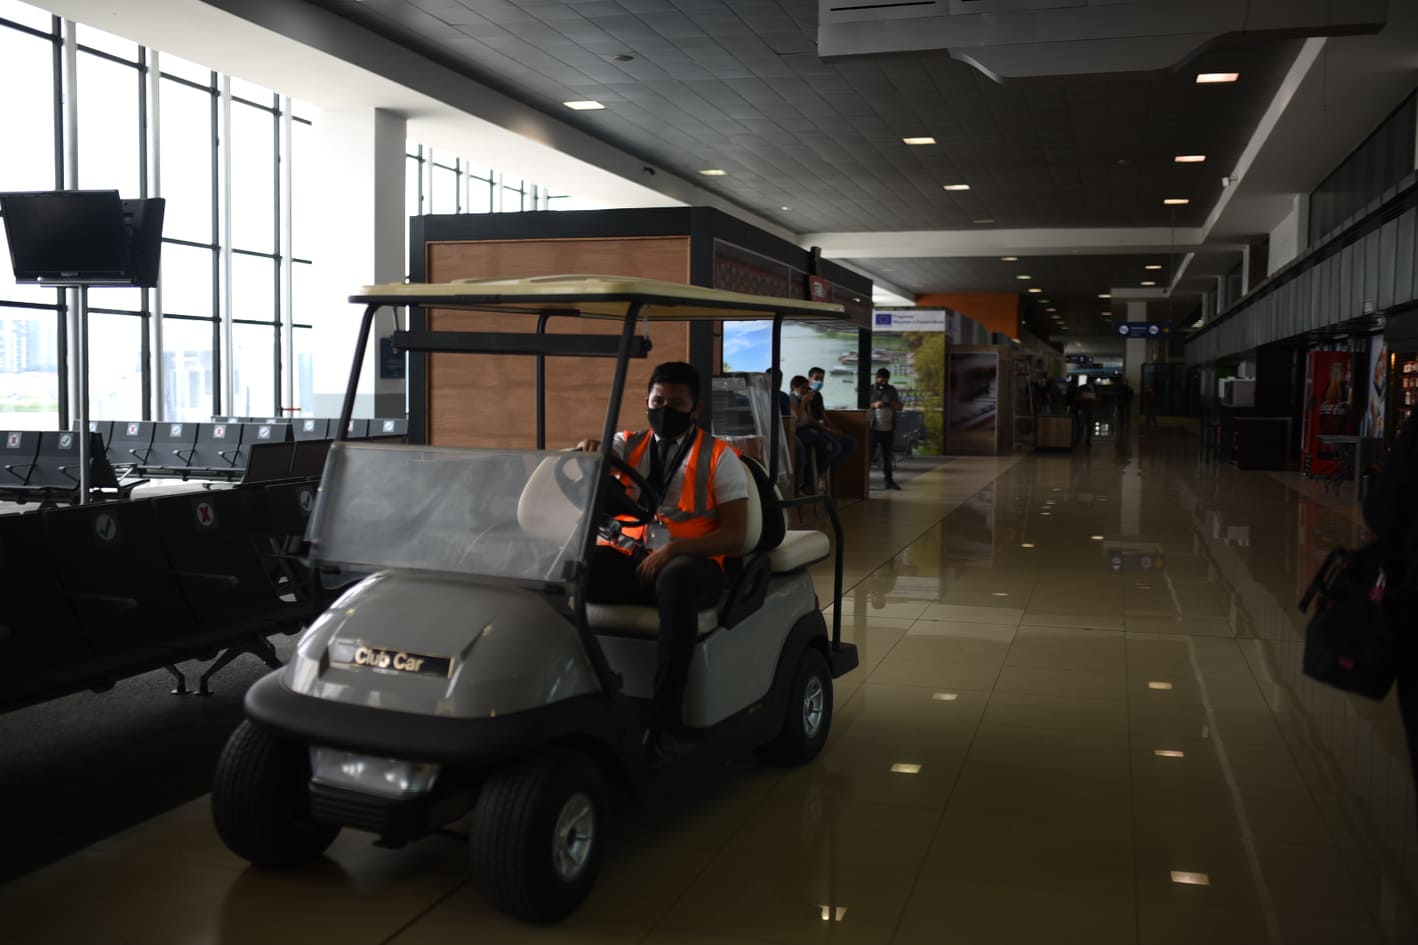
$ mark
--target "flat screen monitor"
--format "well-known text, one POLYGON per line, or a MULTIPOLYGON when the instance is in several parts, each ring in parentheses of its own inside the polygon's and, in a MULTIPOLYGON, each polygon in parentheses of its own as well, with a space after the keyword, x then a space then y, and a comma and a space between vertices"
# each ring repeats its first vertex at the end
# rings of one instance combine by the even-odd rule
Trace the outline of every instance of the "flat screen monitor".
POLYGON ((121 200, 117 191, 61 191, 0 194, 0 213, 3 217, 16 282, 55 285, 155 286, 157 282, 164 200, 121 200))

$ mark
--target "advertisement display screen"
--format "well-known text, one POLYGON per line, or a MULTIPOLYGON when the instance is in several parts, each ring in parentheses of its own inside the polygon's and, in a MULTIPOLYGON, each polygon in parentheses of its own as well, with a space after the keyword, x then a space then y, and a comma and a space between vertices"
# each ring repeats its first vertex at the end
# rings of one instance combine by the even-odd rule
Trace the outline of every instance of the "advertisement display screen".
POLYGON ((998 354, 989 352, 952 352, 950 356, 949 387, 947 402, 947 450, 952 453, 993 454, 996 448, 998 416, 998 354))

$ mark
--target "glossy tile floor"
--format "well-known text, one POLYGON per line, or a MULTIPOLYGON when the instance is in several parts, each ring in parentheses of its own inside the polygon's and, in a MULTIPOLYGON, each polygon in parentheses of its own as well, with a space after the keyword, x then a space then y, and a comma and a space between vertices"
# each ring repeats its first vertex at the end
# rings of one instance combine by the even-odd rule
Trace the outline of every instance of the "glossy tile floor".
POLYGON ((319 866, 284 876, 248 870, 217 843, 202 798, 0 889, 5 943, 267 943, 591 942, 702 945, 813 943, 1410 943, 1418 940, 1418 829, 1401 730, 1393 704, 1373 705, 1318 686, 1300 676, 1299 588, 1331 544, 1357 542, 1363 530, 1352 502, 1307 495, 1307 484, 1199 461, 1188 433, 1163 428, 1122 444, 1100 439, 1090 453, 956 460, 844 512, 849 547, 842 629, 861 648, 862 668, 838 681, 833 736, 817 763, 791 772, 743 763, 665 811, 627 807, 619 818, 621 836, 592 899, 558 928, 529 928, 490 911, 467 878, 463 847, 442 837, 390 852, 346 832, 319 866))

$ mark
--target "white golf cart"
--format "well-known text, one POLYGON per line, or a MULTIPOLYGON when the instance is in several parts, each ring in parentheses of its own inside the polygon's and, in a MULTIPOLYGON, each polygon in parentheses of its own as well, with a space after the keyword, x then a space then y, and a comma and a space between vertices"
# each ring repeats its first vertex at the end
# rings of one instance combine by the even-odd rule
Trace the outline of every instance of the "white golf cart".
POLYGON ((680 789, 729 757, 756 750, 767 761, 802 765, 817 756, 831 726, 833 679, 857 667, 856 647, 841 642, 837 607, 830 637, 807 568, 832 552, 822 532, 786 530, 784 508, 798 502, 825 502, 837 538, 833 601, 841 601, 841 528, 830 497, 783 501, 777 494, 778 441, 772 436, 767 470, 750 460, 749 532, 720 606, 699 613, 700 634, 683 708, 694 750, 653 767, 646 763, 641 736, 652 691, 659 620, 656 608, 588 604, 586 563, 598 537, 620 516, 651 517, 609 473, 614 467, 639 477, 610 451, 629 361, 650 354, 643 326, 657 319, 773 319, 773 364, 777 364, 783 318, 843 319, 842 307, 613 277, 567 276, 538 279, 372 287, 351 299, 366 306, 339 427, 347 429, 374 314, 385 305, 455 308, 537 317, 535 332, 397 331, 393 344, 403 351, 613 357, 616 365, 598 453, 546 451, 542 370, 539 374, 537 450, 463 449, 339 442, 330 452, 308 536, 311 562, 355 581, 306 631, 291 662, 254 685, 245 700, 248 719, 234 732, 217 766, 212 801, 216 826, 227 847, 261 867, 292 867, 319 857, 343 826, 373 832, 385 844, 403 844, 468 815, 472 864, 482 892, 494 905, 531 921, 555 921, 575 909, 592 888, 606 844, 608 783, 645 798, 680 789), (546 334, 547 315, 619 319, 620 334, 546 334))

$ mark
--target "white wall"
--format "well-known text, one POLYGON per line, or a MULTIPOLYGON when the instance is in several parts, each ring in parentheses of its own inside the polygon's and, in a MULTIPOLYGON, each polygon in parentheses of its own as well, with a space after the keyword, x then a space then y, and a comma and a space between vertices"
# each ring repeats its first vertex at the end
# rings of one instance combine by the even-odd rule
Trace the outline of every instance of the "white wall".
POLYGON ((1267 277, 1297 257, 1307 245, 1308 227, 1308 195, 1294 195, 1290 211, 1275 229, 1271 231, 1269 242, 1269 255, 1266 272, 1267 277))

